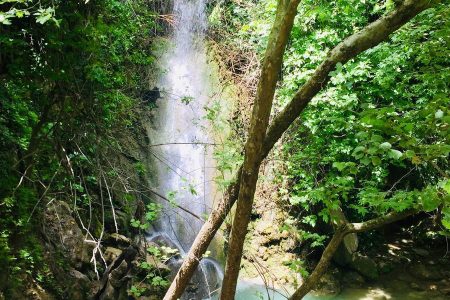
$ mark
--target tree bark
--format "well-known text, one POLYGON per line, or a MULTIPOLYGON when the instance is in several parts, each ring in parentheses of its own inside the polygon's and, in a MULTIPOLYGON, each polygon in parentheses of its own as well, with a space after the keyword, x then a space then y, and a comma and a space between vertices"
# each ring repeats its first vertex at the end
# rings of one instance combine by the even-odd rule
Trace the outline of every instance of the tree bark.
POLYGON ((163 300, 175 300, 180 298, 198 266, 201 259, 224 220, 234 203, 238 197, 239 189, 239 183, 241 178, 242 168, 241 165, 237 173, 236 179, 228 187, 224 197, 213 210, 197 235, 187 255, 184 259, 182 265, 176 275, 164 297, 163 300))
POLYGON ((282 66, 282 60, 290 33, 292 29, 294 20, 300 0, 279 0, 277 8, 276 17, 269 38, 269 40, 262 66, 260 77, 258 84, 256 97, 254 103, 248 139, 245 146, 244 162, 242 171, 236 211, 233 221, 230 241, 220 299, 225 300, 230 299, 234 299, 245 237, 247 233, 247 229, 250 218, 260 165, 262 160, 262 150, 271 110, 278 76, 282 66))
MULTIPOLYGON (((389 35, 405 24, 416 15, 439 1, 419 0, 406 0, 403 4, 389 14, 370 24, 360 31, 352 35, 336 46, 322 64, 317 67, 313 74, 294 96, 290 103, 276 116, 267 131, 261 153, 261 161, 265 158, 290 125, 300 114, 311 100, 327 83, 329 79, 329 74, 334 68, 338 62, 344 63, 355 57, 362 52, 377 45, 389 37, 389 35)), ((217 205, 201 229, 181 267, 163 300, 174 300, 181 296, 207 248, 237 199, 239 193, 242 165, 237 173, 236 180, 228 187, 226 195, 217 205)))
POLYGON ((405 218, 416 213, 416 210, 408 210, 403 212, 392 212, 380 217, 361 223, 355 223, 339 224, 336 228, 334 235, 326 247, 317 265, 312 273, 294 293, 289 299, 292 300, 300 300, 317 285, 321 277, 326 271, 331 260, 343 239, 347 234, 358 233, 374 229, 397 221, 405 218))
POLYGON ((312 289, 313 289, 327 269, 330 262, 341 242, 346 234, 346 225, 339 225, 336 229, 334 234, 332 238, 325 249, 317 265, 312 273, 302 284, 294 293, 289 299, 291 300, 296 299, 301 299, 312 289))

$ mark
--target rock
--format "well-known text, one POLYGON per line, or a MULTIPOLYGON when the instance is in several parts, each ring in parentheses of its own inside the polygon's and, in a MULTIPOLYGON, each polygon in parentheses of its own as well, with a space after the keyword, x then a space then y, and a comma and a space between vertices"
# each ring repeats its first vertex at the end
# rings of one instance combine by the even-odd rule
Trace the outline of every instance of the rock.
POLYGON ((376 288, 378 289, 370 289, 366 296, 362 299, 380 300, 386 300, 391 299, 391 296, 384 291, 380 289, 376 288))
POLYGON ((105 244, 111 245, 115 247, 122 247, 124 248, 129 246, 130 244, 131 246, 131 239, 123 235, 117 233, 113 233, 111 234, 106 236, 105 240, 104 241, 105 244))
POLYGON ((121 287, 124 281, 124 277, 126 276, 128 270, 128 266, 127 261, 123 260, 118 267, 111 271, 109 275, 109 281, 113 287, 117 288, 121 287))
POLYGON ((116 299, 117 292, 115 288, 108 282, 105 288, 99 298, 99 300, 111 300, 116 299))
POLYGON ((420 285, 415 282, 412 282, 410 285, 411 288, 418 291, 423 291, 424 289, 424 288, 420 286, 420 285))
POLYGON ((394 268, 394 266, 388 261, 382 261, 378 263, 378 268, 381 274, 382 273, 387 273, 391 272, 394 268))
POLYGON ((266 220, 260 220, 257 224, 255 230, 258 233, 262 235, 265 235, 270 236, 278 240, 281 239, 281 232, 275 227, 274 223, 266 220))
MULTIPOLYGON (((351 263, 353 255, 355 254, 358 248, 359 243, 357 235, 358 234, 352 233, 351 234, 347 234, 344 238, 342 242, 339 246, 333 257, 333 259, 338 265, 342 266, 346 266, 351 263)), ((348 222, 342 210, 338 209, 331 212, 336 224, 349 223, 348 222)))
POLYGON ((427 250, 419 248, 412 248, 412 251, 418 255, 424 257, 430 256, 428 255, 431 254, 427 250))
POLYGON ((91 287, 91 282, 87 276, 80 272, 72 268, 69 272, 69 276, 70 278, 67 283, 67 289, 66 293, 67 293, 69 299, 76 300, 81 300, 86 299, 86 295, 87 295, 91 287))
POLYGON ((341 289, 341 285, 339 279, 339 271, 336 269, 331 269, 322 276, 318 284, 314 294, 319 295, 336 295, 340 293, 341 289))
POLYGON ((32 282, 30 286, 26 289, 25 293, 26 299, 31 300, 52 300, 55 298, 52 296, 46 291, 36 282, 33 280, 31 280, 32 282))
POLYGON ((347 287, 358 287, 362 286, 365 282, 365 281, 364 277, 357 272, 353 271, 349 271, 343 274, 342 280, 343 284, 347 287))
POLYGON ((165 264, 161 262, 158 258, 153 256, 149 254, 147 254, 146 257, 146 261, 149 265, 155 269, 159 270, 160 273, 164 275, 168 275, 171 271, 171 269, 165 264))
POLYGON ((421 264, 416 264, 410 267, 410 273, 415 277, 422 280, 438 280, 443 279, 443 276, 440 271, 436 266, 433 266, 421 264))
POLYGON ((122 250, 112 247, 107 247, 105 251, 104 252, 104 257, 107 263, 109 264, 113 262, 118 257, 122 254, 122 250))
POLYGON ((440 293, 442 293, 444 295, 450 296, 450 286, 446 286, 448 287, 444 287, 439 289, 440 293))
POLYGON ((366 256, 356 253, 357 254, 353 255, 352 261, 350 265, 353 269, 365 277, 369 279, 373 280, 377 279, 379 275, 376 263, 370 258, 366 256))
POLYGON ((73 267, 80 270, 84 264, 89 264, 92 254, 93 244, 89 244, 85 242, 85 238, 81 230, 72 215, 68 204, 62 201, 55 201, 50 205, 48 206, 43 215, 42 232, 47 241, 49 241, 57 250, 57 252, 63 253, 68 263, 73 267))

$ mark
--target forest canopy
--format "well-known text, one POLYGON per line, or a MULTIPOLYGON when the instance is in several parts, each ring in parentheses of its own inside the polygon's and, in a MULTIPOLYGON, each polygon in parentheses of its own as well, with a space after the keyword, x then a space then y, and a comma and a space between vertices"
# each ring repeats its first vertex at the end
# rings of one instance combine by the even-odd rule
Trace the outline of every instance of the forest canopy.
MULTIPOLYGON (((0 299, 15 299, 37 286, 57 299, 82 299, 106 297, 110 276, 122 266, 122 286, 112 288, 116 299, 151 297, 178 299, 185 290, 212 240, 220 233, 225 266, 221 300, 234 298, 242 261, 250 261, 246 241, 255 236, 261 216, 260 207, 269 207, 283 217, 272 224, 277 234, 294 238, 286 253, 296 258, 281 262, 296 274, 291 281, 292 299, 300 299, 318 284, 345 237, 359 235, 361 253, 369 255, 368 250, 386 242, 384 233, 372 230, 395 222, 413 242, 447 250, 450 233, 450 1, 334 0, 223 0, 102 0, 70 1, 0 0, 0 270, 0 299), (239 91, 237 99, 225 99, 236 106, 226 122, 231 129, 226 141, 235 149, 220 148, 221 144, 204 143, 216 147, 217 166, 235 177, 226 180, 221 200, 201 217, 176 201, 177 190, 165 194, 150 185, 158 181, 151 163, 161 159, 151 147, 151 129, 158 113, 158 101, 170 94, 156 87, 158 78, 165 74, 158 51, 171 53, 167 42, 180 25, 172 5, 186 1, 198 7, 208 24, 204 43, 207 60, 217 62, 220 84, 239 91), (146 241, 166 202, 200 220, 204 225, 183 258, 177 249, 146 241), (84 249, 72 251, 58 235, 65 230, 84 249), (67 282, 83 282, 82 292, 67 286, 67 282), (172 258, 180 259, 179 271, 169 268, 172 258), (267 177, 265 166, 272 168, 267 177)), ((209 123, 218 122, 213 108, 204 106, 209 123)), ((179 95, 186 106, 196 102, 196 95, 179 95)), ((264 248, 279 246, 285 237, 264 244, 264 248)), ((190 35, 199 35, 199 29, 183 24, 190 35)), ((192 197, 198 194, 192 184, 188 184, 192 197)))

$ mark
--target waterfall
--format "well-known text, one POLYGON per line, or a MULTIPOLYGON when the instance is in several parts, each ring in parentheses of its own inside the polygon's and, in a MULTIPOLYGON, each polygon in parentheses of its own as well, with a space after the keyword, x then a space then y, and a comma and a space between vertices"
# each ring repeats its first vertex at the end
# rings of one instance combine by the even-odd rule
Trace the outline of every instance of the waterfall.
MULTIPOLYGON (((208 95, 210 86, 206 52, 204 40, 207 23, 206 12, 206 0, 174 0, 173 14, 174 18, 174 27, 169 46, 161 59, 164 72, 158 83, 163 97, 158 100, 155 127, 151 134, 155 145, 150 151, 154 155, 158 181, 157 189, 160 194, 165 195, 173 204, 162 201, 163 209, 158 221, 154 225, 148 240, 178 249, 181 256, 168 262, 175 274, 181 264, 182 258, 191 246, 203 223, 201 219, 210 212, 215 192, 213 181, 215 171, 210 144, 212 140, 208 123, 205 119, 205 108, 212 98, 208 95), (176 207, 176 205, 186 208, 190 213, 176 207)), ((182 299, 200 299, 209 298, 220 286, 222 275, 221 267, 212 259, 203 259, 192 283, 197 286, 188 290, 182 299)))

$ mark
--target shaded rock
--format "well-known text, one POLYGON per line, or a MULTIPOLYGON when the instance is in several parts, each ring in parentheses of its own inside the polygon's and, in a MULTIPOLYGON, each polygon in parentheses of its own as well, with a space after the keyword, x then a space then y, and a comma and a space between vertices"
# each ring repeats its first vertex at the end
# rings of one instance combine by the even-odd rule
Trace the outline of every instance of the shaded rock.
POLYGON ((423 264, 416 264, 410 267, 410 273, 415 277, 419 279, 426 280, 438 280, 443 279, 443 276, 440 271, 436 266, 431 266, 429 265, 427 266, 423 264))
POLYGON ((391 262, 387 261, 380 261, 378 264, 378 268, 381 274, 382 273, 387 273, 391 272, 394 268, 394 267, 391 262))
MULTIPOLYGON (((342 241, 334 255, 333 259, 338 265, 342 266, 346 266, 352 262, 353 256, 356 252, 358 248, 359 243, 358 238, 356 233, 350 233, 345 236, 342 241)), ((335 225, 344 223, 348 223, 348 221, 341 209, 333 210, 331 212, 335 225)))
POLYGON ((426 290, 424 288, 415 282, 412 282, 410 285, 411 288, 418 291, 421 291, 426 290))
POLYGON ((376 263, 370 258, 366 256, 356 253, 353 257, 351 264, 351 267, 359 273, 365 277, 372 280, 377 279, 379 275, 376 263))
POLYGON ((444 295, 450 296, 450 286, 446 286, 448 287, 443 287, 438 290, 444 295))
POLYGON ((67 283, 68 284, 66 292, 68 298, 74 300, 81 300, 86 299, 86 295, 89 293, 91 286, 91 282, 87 276, 80 272, 72 268, 69 272, 69 279, 67 283))
POLYGON ((425 257, 429 256, 430 253, 427 250, 419 248, 412 248, 412 251, 416 254, 420 256, 425 257))
POLYGON ((108 245, 112 245, 115 247, 129 247, 127 246, 131 245, 131 239, 123 235, 117 233, 113 233, 111 234, 106 236, 104 240, 104 243, 108 245))
POLYGON ((344 273, 342 277, 342 281, 345 286, 352 287, 358 287, 364 284, 365 282, 365 280, 363 276, 357 272, 353 271, 349 271, 345 273, 344 273))
POLYGON ((116 268, 110 273, 109 278, 109 282, 112 286, 116 288, 120 288, 123 284, 125 278, 124 278, 127 273, 128 269, 128 265, 126 261, 124 259, 117 268, 116 268))
POLYGON ((93 245, 87 243, 81 230, 72 215, 68 204, 62 201, 55 201, 50 205, 48 206, 43 215, 42 232, 46 240, 50 242, 58 251, 64 254, 64 256, 71 265, 77 269, 81 269, 84 264, 89 264, 92 253, 93 245))
POLYGON ((105 251, 104 252, 104 257, 106 261, 108 264, 113 262, 115 260, 122 254, 122 250, 112 247, 107 247, 105 251))
POLYGON ((38 284, 33 279, 32 282, 30 286, 26 289, 25 293, 26 299, 33 300, 52 300, 55 298, 46 291, 38 284))
POLYGON ((353 256, 356 252, 358 248, 358 239, 356 234, 349 234, 344 237, 344 238, 342 242, 335 253, 333 257, 333 259, 337 264, 341 266, 345 266, 351 263, 353 258, 353 256))
POLYGON ((102 293, 99 298, 99 300, 112 300, 117 298, 118 291, 108 282, 108 283, 102 293))
POLYGON ((314 294, 319 295, 336 295, 340 293, 341 291, 341 286, 339 278, 339 271, 336 269, 331 269, 322 276, 317 286, 317 288, 314 293, 314 294))

